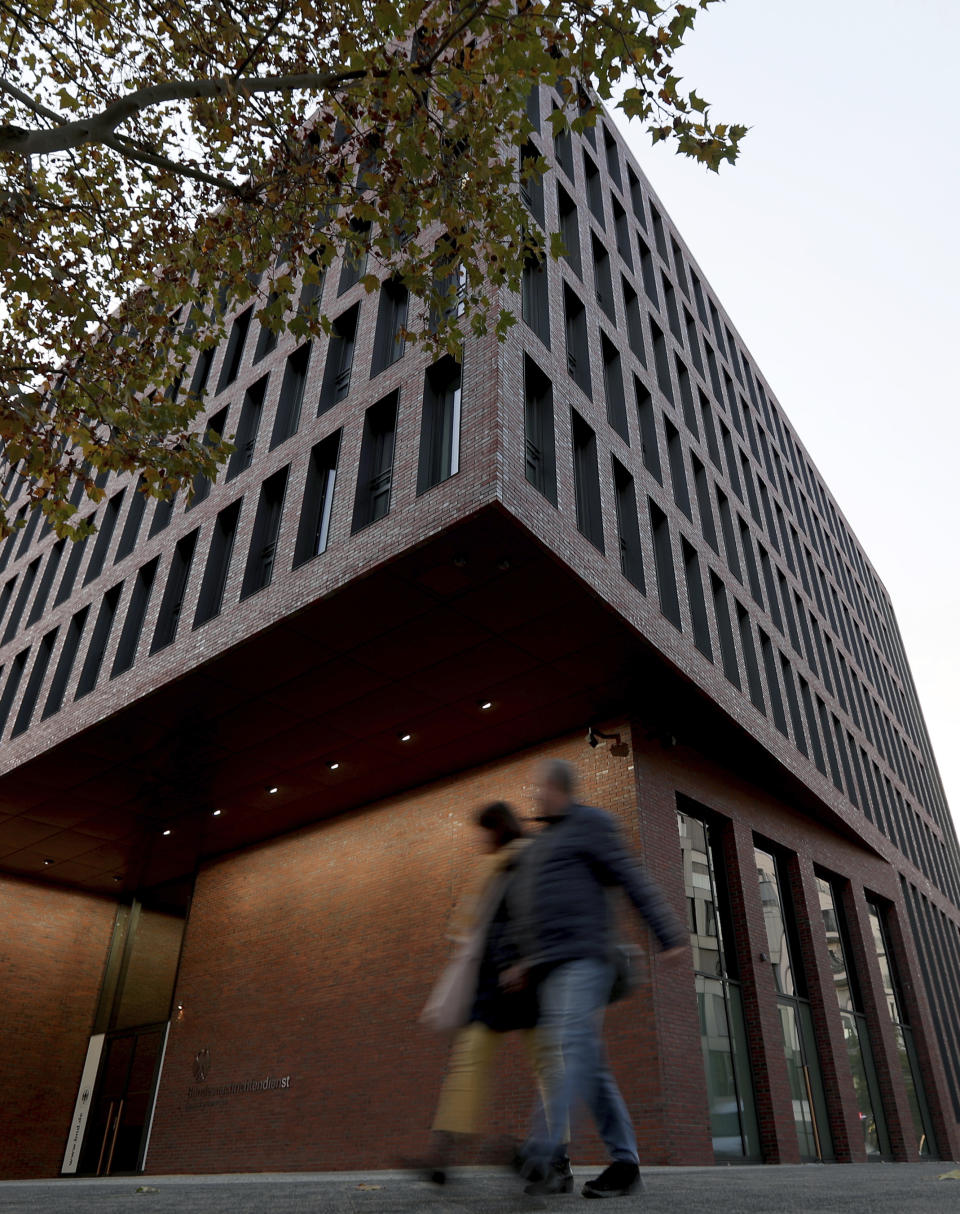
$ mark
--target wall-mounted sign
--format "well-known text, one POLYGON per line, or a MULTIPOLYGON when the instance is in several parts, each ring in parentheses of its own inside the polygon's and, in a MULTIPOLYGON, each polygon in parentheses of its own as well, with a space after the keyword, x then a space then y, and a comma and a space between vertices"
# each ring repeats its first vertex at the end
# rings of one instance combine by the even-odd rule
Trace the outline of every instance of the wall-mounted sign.
POLYGON ((188 1087, 188 1099, 198 1101, 262 1092, 288 1090, 291 1085, 291 1076, 267 1076, 263 1078, 249 1079, 219 1084, 208 1084, 207 1078, 211 1072, 212 1056, 209 1047, 202 1047, 195 1053, 192 1063, 192 1072, 197 1083, 188 1087))
POLYGON ((75 1174, 78 1166, 88 1116, 93 1099, 94 1088, 106 1034, 98 1034, 91 1037, 89 1041, 62 1168, 63 1174, 75 1174))

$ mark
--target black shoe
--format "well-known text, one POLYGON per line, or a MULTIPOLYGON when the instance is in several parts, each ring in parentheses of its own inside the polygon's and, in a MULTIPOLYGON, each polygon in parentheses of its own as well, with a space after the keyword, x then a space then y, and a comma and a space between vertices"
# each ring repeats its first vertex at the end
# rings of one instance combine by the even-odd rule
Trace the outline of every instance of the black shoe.
POLYGON ((551 1165, 545 1175, 531 1181, 524 1187, 524 1194, 532 1196, 539 1196, 563 1194, 570 1194, 573 1190, 573 1177, 569 1159, 551 1165))
POLYGON ((587 1198, 602 1198, 624 1196, 637 1192, 642 1188, 638 1165, 628 1161, 615 1161, 597 1177, 587 1182, 582 1189, 582 1195, 587 1198))

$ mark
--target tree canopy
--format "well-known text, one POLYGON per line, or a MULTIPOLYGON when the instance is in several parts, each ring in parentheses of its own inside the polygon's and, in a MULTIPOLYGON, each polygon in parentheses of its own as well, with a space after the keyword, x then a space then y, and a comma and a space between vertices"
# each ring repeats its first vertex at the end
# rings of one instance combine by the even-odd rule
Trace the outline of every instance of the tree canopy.
MULTIPOLYGON (((622 110, 711 169, 735 159, 745 127, 712 122, 707 104, 675 75, 674 57, 708 0, 666 4, 644 0, 324 0, 0 0, 0 439, 6 459, 27 482, 29 509, 41 509, 60 534, 85 534, 76 512, 83 495, 98 501, 105 471, 141 471, 145 490, 164 497, 200 475, 214 476, 230 447, 197 424, 204 402, 183 374, 199 353, 223 339, 225 316, 249 301, 256 319, 274 334, 330 331, 314 303, 324 272, 341 252, 355 260, 366 289, 395 274, 434 318, 406 336, 458 349, 466 333, 505 332, 514 318, 490 306, 488 285, 517 287, 525 258, 551 254, 517 191, 518 153, 532 131, 525 100, 534 84, 556 84, 568 102, 551 115, 552 130, 585 128, 597 119, 585 82, 605 101, 622 90, 622 110)), ((0 535, 16 524, 0 497, 0 535)), ((537 173, 543 162, 526 158, 523 171, 537 173)))

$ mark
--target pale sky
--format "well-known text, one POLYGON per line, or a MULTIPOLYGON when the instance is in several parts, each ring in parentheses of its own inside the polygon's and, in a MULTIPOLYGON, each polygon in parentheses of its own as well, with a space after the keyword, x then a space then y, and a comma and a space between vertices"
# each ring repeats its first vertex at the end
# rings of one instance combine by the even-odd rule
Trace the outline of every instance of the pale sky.
POLYGON ((701 14, 677 65, 687 84, 712 103, 714 119, 750 125, 737 166, 724 165, 718 177, 658 145, 617 112, 631 146, 890 593, 955 821, 960 815, 960 544, 957 537, 960 435, 957 353, 960 348, 960 165, 956 89, 960 33, 960 0, 807 0, 728 0, 701 14))

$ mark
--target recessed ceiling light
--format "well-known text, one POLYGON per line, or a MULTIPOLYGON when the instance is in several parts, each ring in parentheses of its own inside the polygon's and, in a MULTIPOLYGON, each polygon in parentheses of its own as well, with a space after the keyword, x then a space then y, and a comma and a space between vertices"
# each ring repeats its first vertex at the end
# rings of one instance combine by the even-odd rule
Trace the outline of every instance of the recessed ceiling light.
POLYGON ((329 770, 334 771, 338 770, 340 766, 339 761, 330 761, 327 765, 329 770))
POLYGON ((167 828, 162 831, 162 835, 165 837, 169 836, 173 833, 171 828, 167 828))
POLYGON ((412 735, 409 733, 405 733, 400 735, 400 741, 405 743, 410 741, 412 739, 412 735))
POLYGON ((480 704, 480 710, 488 710, 492 708, 492 701, 485 701, 480 704))
POLYGON ((216 809, 212 811, 212 816, 221 816, 222 812, 222 810, 220 809, 216 809))
POLYGON ((278 786, 269 786, 266 790, 267 794, 273 795, 279 792, 278 786))
POLYGON ((49 866, 54 864, 54 860, 50 858, 45 858, 43 862, 44 866, 49 866))

